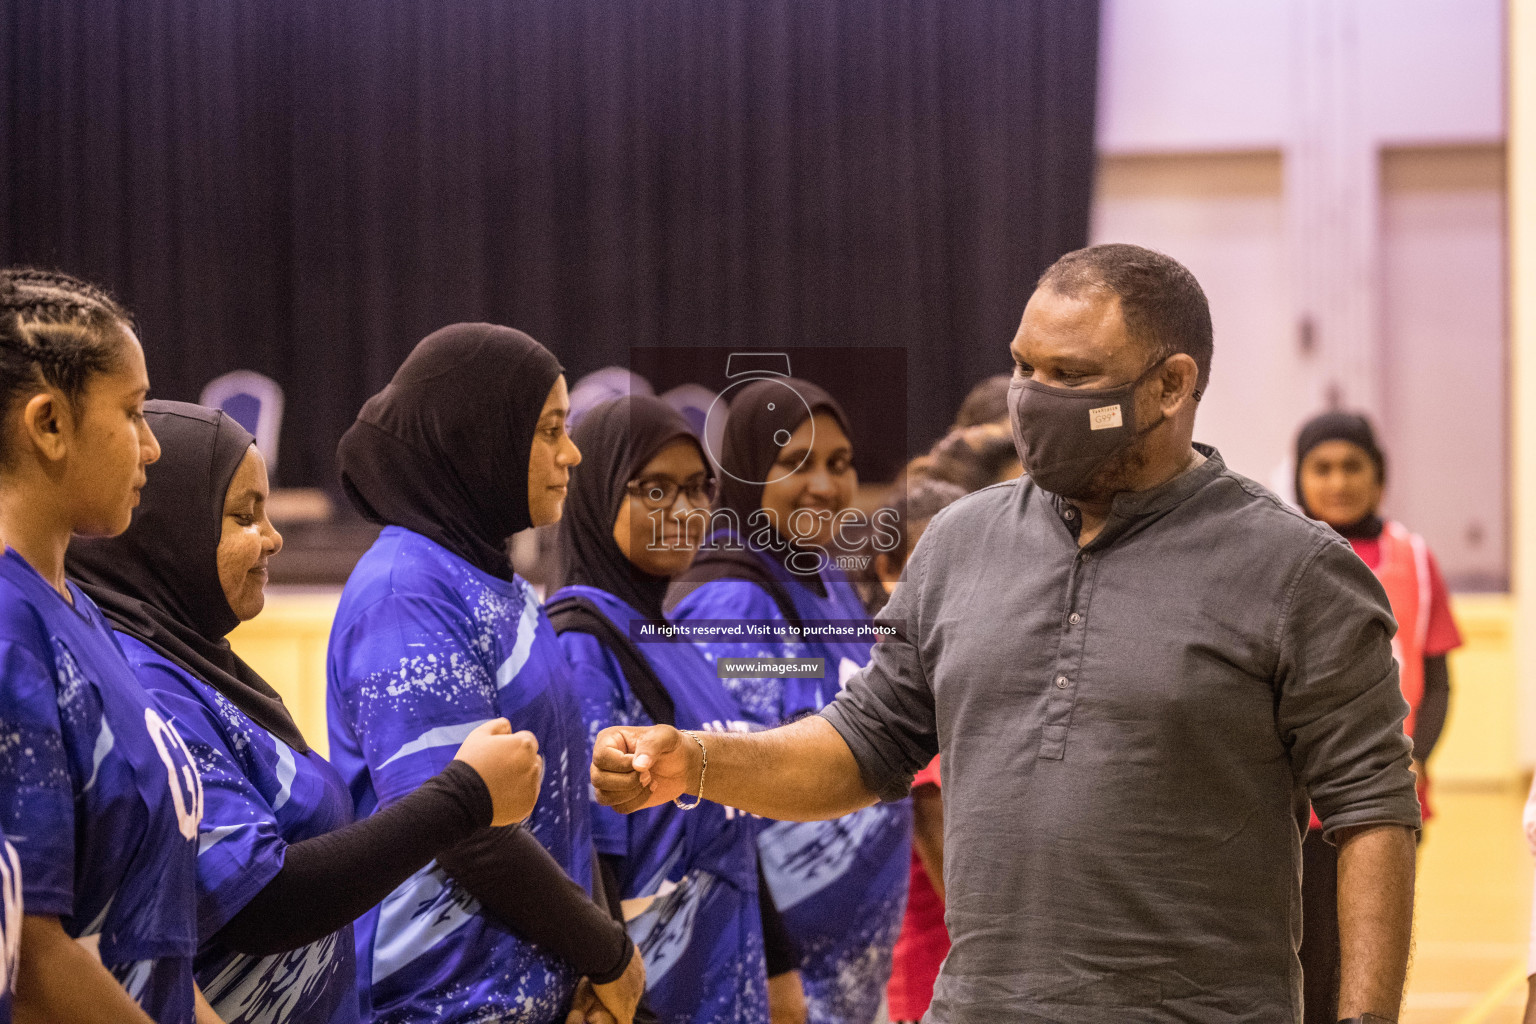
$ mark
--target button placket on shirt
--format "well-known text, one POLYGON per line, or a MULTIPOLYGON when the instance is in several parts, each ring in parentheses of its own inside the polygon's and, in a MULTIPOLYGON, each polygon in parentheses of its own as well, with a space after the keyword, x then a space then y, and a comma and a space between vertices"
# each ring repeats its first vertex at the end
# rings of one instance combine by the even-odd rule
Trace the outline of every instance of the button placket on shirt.
POLYGON ((1086 636, 1087 611, 1091 599, 1097 564, 1092 552, 1079 550, 1075 555, 1068 581, 1066 607, 1063 612, 1057 658, 1053 667, 1052 682, 1045 701, 1044 721, 1039 757, 1043 759, 1062 759, 1077 695, 1086 636))

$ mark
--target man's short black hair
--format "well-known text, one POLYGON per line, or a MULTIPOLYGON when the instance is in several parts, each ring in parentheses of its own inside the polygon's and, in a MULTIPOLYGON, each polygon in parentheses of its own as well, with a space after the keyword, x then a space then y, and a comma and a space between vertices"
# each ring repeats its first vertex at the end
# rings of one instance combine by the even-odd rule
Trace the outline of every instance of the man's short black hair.
POLYGON ((1198 368, 1197 389, 1203 391, 1208 386, 1213 348, 1213 332, 1208 302, 1197 280, 1186 267, 1165 255, 1137 245, 1113 243, 1083 248, 1063 255, 1044 272, 1036 284, 1068 297, 1076 297, 1086 288, 1104 288, 1119 297, 1124 321, 1130 335, 1145 344, 1158 362, 1180 352, 1193 358, 1198 368))

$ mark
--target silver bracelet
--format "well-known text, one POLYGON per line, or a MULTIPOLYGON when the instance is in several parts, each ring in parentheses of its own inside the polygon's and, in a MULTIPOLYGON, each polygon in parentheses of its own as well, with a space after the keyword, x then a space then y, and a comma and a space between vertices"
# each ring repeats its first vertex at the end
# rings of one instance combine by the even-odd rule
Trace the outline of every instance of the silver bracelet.
POLYGON ((683 810, 690 810, 698 807, 702 800, 705 776, 707 772, 707 748, 698 734, 692 731, 682 731, 684 735, 691 737, 700 747, 702 756, 700 780, 698 793, 692 803, 683 803, 680 797, 674 799, 674 805, 683 810))

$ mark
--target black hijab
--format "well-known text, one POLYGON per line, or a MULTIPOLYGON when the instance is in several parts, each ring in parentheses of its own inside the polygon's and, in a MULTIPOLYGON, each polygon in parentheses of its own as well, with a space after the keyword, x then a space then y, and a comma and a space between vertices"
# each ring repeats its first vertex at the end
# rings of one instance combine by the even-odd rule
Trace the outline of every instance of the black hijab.
POLYGON ((339 444, 338 458, 344 489, 361 514, 373 522, 404 527, 431 539, 488 574, 511 581, 513 574, 506 548, 507 537, 531 526, 527 489, 529 459, 540 411, 563 368, 549 351, 523 332, 488 323, 445 326, 419 342, 383 390, 368 400, 339 444))
POLYGON ((848 432, 847 418, 832 396, 817 385, 796 378, 770 378, 750 383, 731 399, 725 426, 720 463, 722 468, 719 505, 735 512, 745 525, 749 516, 760 509, 764 483, 788 437, 816 412, 826 412, 835 418, 844 431, 848 432))
MULTIPOLYGON (((764 378, 746 386, 730 400, 720 458, 721 476, 718 506, 735 512, 747 538, 755 533, 752 516, 761 509, 764 484, 789 436, 818 411, 832 415, 846 434, 849 430, 846 414, 828 392, 813 383, 795 378, 764 378)), ((787 542, 767 551, 785 567, 791 550, 787 542)), ((824 592, 819 576, 813 577, 791 571, 793 576, 820 593, 824 592)))
POLYGON ((130 635, 214 688, 265 730, 302 754, 310 749, 277 692, 232 651, 225 637, 239 622, 219 582, 217 557, 227 491, 254 438, 227 414, 191 404, 152 400, 145 405, 145 416, 162 447, 161 459, 147 467, 147 481, 129 530, 114 538, 74 539, 67 550, 67 572, 120 632, 130 635))
MULTIPOLYGON (((1334 440, 1346 441, 1362 449, 1374 464, 1379 483, 1385 483, 1386 471, 1385 456, 1378 443, 1371 422, 1360 414, 1341 411, 1331 411, 1317 415, 1303 425, 1298 435, 1295 456, 1295 492, 1298 505, 1309 517, 1318 518, 1306 505, 1301 482, 1302 465, 1307 455, 1320 444, 1334 440)), ((1384 525, 1378 510, 1374 509, 1358 522, 1335 528, 1341 535, 1351 539, 1373 539, 1381 535, 1384 525)))
POLYGON ((573 470, 572 487, 559 528, 559 547, 564 583, 593 586, 617 597, 650 618, 663 619, 663 602, 670 579, 642 573, 625 557, 613 537, 615 521, 625 499, 627 483, 671 441, 684 437, 699 447, 706 474, 714 474, 686 419, 658 398, 632 394, 599 404, 587 412, 572 437, 584 458, 573 470))

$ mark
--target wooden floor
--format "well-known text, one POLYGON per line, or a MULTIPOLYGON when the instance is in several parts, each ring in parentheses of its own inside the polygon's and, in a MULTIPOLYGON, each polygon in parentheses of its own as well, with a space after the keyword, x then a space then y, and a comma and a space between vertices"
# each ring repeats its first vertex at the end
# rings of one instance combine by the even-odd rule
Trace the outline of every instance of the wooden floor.
POLYGON ((1522 836, 1520 819, 1525 795, 1522 790, 1449 790, 1442 788, 1435 793, 1435 817, 1427 827, 1420 857, 1416 915, 1416 951, 1402 1024, 1512 1024, 1521 1020, 1526 994, 1525 968, 1530 919, 1533 861, 1522 836))

